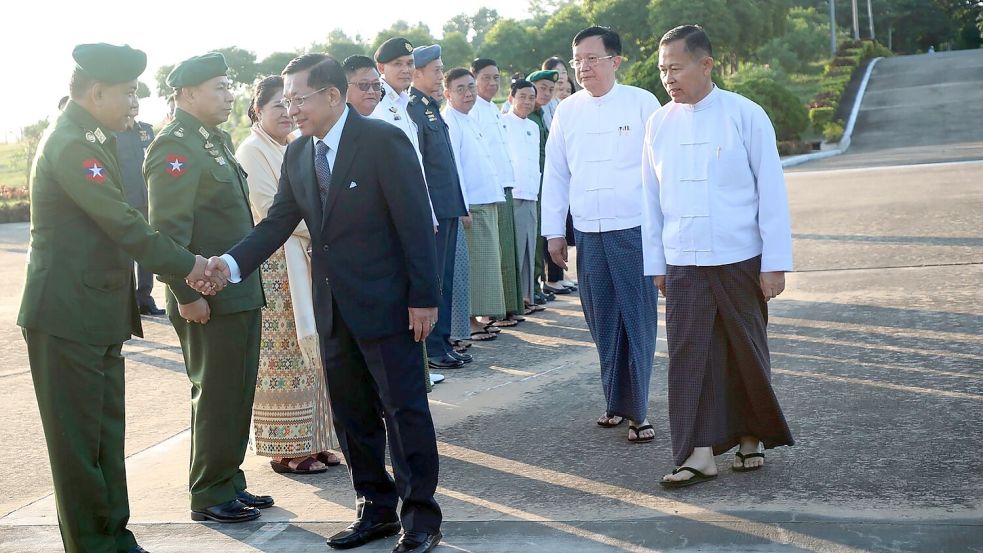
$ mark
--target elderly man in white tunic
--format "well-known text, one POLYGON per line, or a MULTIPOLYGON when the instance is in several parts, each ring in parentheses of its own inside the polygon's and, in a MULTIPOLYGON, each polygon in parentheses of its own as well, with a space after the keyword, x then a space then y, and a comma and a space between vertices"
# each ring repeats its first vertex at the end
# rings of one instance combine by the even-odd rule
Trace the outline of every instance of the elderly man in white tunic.
POLYGON ((659 66, 663 84, 672 100, 653 115, 646 126, 643 166, 645 201, 644 235, 658 246, 645 252, 645 270, 666 298, 666 320, 669 349, 668 405, 675 470, 662 478, 663 487, 683 487, 716 478, 715 456, 739 445, 731 469, 740 472, 763 468, 765 454, 758 449, 793 444, 793 439, 770 382, 770 364, 766 330, 768 301, 784 291, 784 272, 792 270, 792 248, 787 195, 772 124, 761 107, 742 96, 716 88, 710 78, 714 63, 709 38, 699 26, 687 25, 670 30, 660 41, 659 66))
POLYGON ((652 441, 656 433, 647 420, 649 388, 656 343, 658 291, 643 271, 642 252, 656 245, 647 242, 640 229, 642 218, 641 160, 645 120, 660 107, 657 98, 646 90, 616 83, 615 73, 621 63, 621 40, 617 33, 607 27, 587 27, 573 38, 573 66, 583 89, 560 103, 554 114, 547 142, 542 199, 542 235, 548 239, 549 254, 555 263, 566 270, 567 248, 565 237, 567 210, 572 214, 577 248, 577 269, 582 306, 589 329, 598 351, 606 410, 596 423, 611 428, 629 418, 628 440, 637 443, 652 441))

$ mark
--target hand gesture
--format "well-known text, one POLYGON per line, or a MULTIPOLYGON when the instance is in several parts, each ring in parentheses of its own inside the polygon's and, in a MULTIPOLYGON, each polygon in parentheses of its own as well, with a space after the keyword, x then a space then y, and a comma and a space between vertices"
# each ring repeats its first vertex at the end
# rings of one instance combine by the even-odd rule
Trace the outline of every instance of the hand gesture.
POLYGON ((222 290, 227 284, 228 278, 223 275, 212 276, 208 274, 208 260, 197 254, 195 264, 191 272, 186 277, 186 283, 200 293, 204 295, 213 295, 222 290))
POLYGON ((204 298, 200 298, 189 304, 179 304, 179 312, 181 317, 190 322, 203 324, 207 323, 210 318, 210 306, 204 298))
POLYGON ((430 308, 419 308, 409 307, 409 330, 413 331, 414 339, 417 342, 421 342, 426 339, 432 330, 436 323, 438 315, 436 307, 430 308))
POLYGON ((549 254, 554 263, 562 269, 567 271, 568 249, 566 239, 562 237, 549 239, 547 245, 549 254))
POLYGON ((759 278, 759 282, 763 296, 767 302, 781 294, 785 288, 785 273, 780 271, 778 272, 761 272, 759 278))

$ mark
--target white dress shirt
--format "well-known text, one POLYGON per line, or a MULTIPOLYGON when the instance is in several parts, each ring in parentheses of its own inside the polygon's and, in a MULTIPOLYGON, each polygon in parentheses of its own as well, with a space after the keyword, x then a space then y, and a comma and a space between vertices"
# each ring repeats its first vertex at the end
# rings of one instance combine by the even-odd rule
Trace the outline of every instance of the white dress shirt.
POLYGON ((408 114, 407 108, 409 101, 409 97, 406 91, 397 92, 387 83, 383 84, 384 93, 379 103, 370 115, 370 117, 388 122, 400 128, 413 144, 422 168, 422 155, 420 149, 418 131, 417 127, 408 114))
POLYGON ((641 161, 645 121, 660 107, 656 97, 643 89, 616 83, 608 93, 599 97, 591 96, 587 90, 581 90, 559 103, 554 114, 547 142, 542 197, 542 235, 548 238, 565 236, 568 208, 572 215, 575 228, 582 232, 602 232, 628 229, 640 226, 642 221, 641 161))
POLYGON ((498 170, 503 188, 512 188, 515 184, 513 176, 513 164, 507 139, 504 118, 495 104, 476 95, 476 102, 468 115, 477 121, 487 142, 488 149, 498 170))
MULTIPOLYGON (((346 105, 341 116, 339 118, 323 138, 312 137, 312 140, 316 156, 316 146, 318 142, 324 142, 328 147, 325 156, 327 160, 329 168, 333 172, 342 133, 349 114, 349 109, 346 105)), ((241 281, 241 276, 238 264, 234 258, 228 254, 224 254, 220 257, 229 265, 231 276, 228 282, 237 283, 241 281)))
POLYGON ((537 201, 541 184, 541 174, 539 164, 539 156, 540 134, 539 127, 535 122, 521 118, 510 112, 503 117, 506 125, 508 143, 513 164, 513 171, 515 183, 513 190, 513 198, 516 199, 537 201))
POLYGON ((643 235, 657 243, 656 247, 644 252, 645 275, 665 275, 667 264, 679 266, 715 266, 736 263, 761 254, 761 272, 792 271, 792 246, 787 193, 772 124, 761 107, 740 95, 715 88, 697 104, 667 103, 652 116, 646 127, 643 172, 645 203, 643 235))
MULTIPOLYGON (((385 93, 369 117, 385 121, 401 129, 412 143, 425 179, 425 171, 419 142, 418 127, 409 117, 407 109, 409 97, 405 90, 398 93, 385 82, 383 88, 385 93)), ((428 200, 432 214, 432 222, 434 226, 438 226, 437 220, 428 191, 428 200)))
POLYGON ((452 146, 460 166, 460 180, 467 205, 481 205, 501 202, 505 201, 504 190, 501 184, 502 180, 499 176, 497 168, 487 147, 487 142, 476 120, 448 105, 444 115, 447 124, 452 146))

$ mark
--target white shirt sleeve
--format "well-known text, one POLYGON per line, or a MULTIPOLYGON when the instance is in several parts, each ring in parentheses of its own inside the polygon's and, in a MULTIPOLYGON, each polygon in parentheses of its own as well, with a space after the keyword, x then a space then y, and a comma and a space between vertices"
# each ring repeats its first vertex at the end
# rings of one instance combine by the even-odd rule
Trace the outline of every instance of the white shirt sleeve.
POLYGON ((662 152, 655 152, 651 145, 652 133, 652 117, 646 123, 642 160, 643 219, 641 227, 644 275, 649 276, 660 276, 666 274, 666 261, 663 237, 664 216, 661 205, 660 194, 660 183, 655 168, 657 155, 662 155, 662 152))
POLYGON ((566 222, 569 209, 570 180, 571 175, 566 155, 566 148, 559 117, 554 116, 546 146, 545 165, 542 192, 542 222, 541 227, 542 235, 548 238, 563 237, 566 233, 566 222))
POLYGON ((224 260, 229 267, 231 275, 228 281, 234 284, 242 281, 239 267, 235 259, 231 255, 227 254, 223 254, 220 258, 224 260))
POLYGON ((792 245, 788 199, 784 176, 776 143, 775 131, 768 117, 760 107, 752 116, 752 130, 749 134, 747 148, 750 167, 755 178, 758 195, 758 226, 762 242, 762 251, 761 272, 789 271, 793 269, 792 245))
POLYGON ((445 121, 448 127, 448 133, 450 140, 452 149, 454 153, 456 169, 458 173, 460 186, 466 208, 470 211, 469 207, 470 203, 468 199, 467 190, 464 177, 464 172, 461 163, 462 133, 457 122, 451 122, 452 114, 445 112, 445 121))

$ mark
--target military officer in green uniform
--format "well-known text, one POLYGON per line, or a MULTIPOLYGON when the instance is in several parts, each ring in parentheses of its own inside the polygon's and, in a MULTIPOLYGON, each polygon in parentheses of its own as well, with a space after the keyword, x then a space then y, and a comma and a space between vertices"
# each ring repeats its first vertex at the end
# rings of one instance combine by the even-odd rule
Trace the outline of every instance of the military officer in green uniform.
POLYGON ((123 130, 129 110, 136 105, 137 78, 146 68, 146 54, 126 46, 88 44, 77 46, 72 53, 77 64, 70 80, 70 100, 39 144, 30 179, 31 205, 30 248, 24 292, 17 323, 23 331, 51 465, 59 525, 65 550, 70 553, 143 552, 127 527, 129 512, 124 459, 124 362, 121 345, 133 335, 143 336, 134 289, 133 260, 156 273, 171 275, 174 281, 203 278, 205 262, 154 230, 124 199, 113 131, 123 130))
MULTIPOLYGON (((220 295, 204 297, 179 278, 159 277, 167 286, 166 296, 167 312, 179 338, 192 388, 192 439, 189 481, 192 519, 222 522, 240 522, 257 518, 261 508, 272 506, 273 498, 247 493, 245 476, 240 467, 247 448, 258 365, 261 315, 264 299, 258 271, 244 282, 220 295)), ((231 113, 233 102, 225 59, 220 53, 210 53, 180 62, 167 77, 167 84, 175 89, 176 117, 162 129, 148 150, 144 170, 149 189, 149 217, 151 225, 189 250, 207 257, 225 253, 250 231, 253 225, 245 174, 234 157, 230 136, 217 128, 231 113)))

